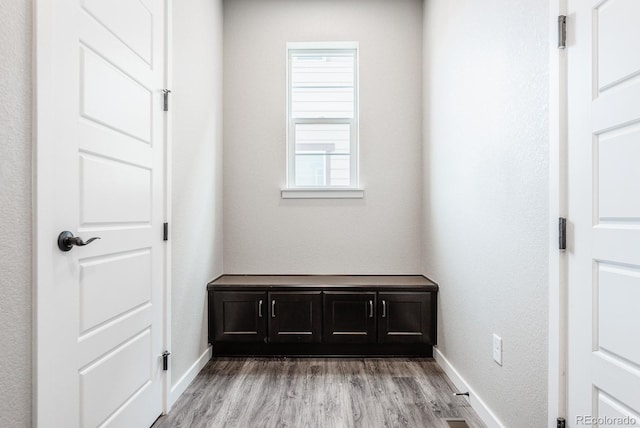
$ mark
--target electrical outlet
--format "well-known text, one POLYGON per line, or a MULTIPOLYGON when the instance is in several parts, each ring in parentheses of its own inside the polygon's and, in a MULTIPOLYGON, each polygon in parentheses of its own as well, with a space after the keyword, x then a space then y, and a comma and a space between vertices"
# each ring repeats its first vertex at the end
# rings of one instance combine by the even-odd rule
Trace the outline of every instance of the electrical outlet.
POLYGON ((495 362, 501 366, 502 366, 502 338, 495 334, 493 334, 493 358, 495 362))

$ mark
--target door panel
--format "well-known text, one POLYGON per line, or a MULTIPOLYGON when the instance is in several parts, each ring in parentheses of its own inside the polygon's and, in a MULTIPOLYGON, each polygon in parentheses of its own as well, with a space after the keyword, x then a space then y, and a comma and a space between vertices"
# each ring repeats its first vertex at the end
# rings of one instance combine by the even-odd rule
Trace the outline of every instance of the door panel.
POLYGON ((633 40, 640 40, 640 27, 636 19, 640 14, 640 3, 635 0, 615 0, 603 1, 594 2, 595 11, 597 43, 595 47, 598 54, 597 61, 597 81, 601 91, 611 87, 619 85, 622 81, 636 74, 640 68, 640 55, 630 55, 629 49, 634 49, 628 43, 633 40))
POLYGON ((371 343, 376 341, 376 292, 324 292, 324 341, 328 343, 371 343))
POLYGON ((311 291, 309 292, 293 292, 269 293, 269 342, 298 343, 321 342, 322 314, 321 291, 311 291))
POLYGON ((37 191, 37 271, 36 420, 39 427, 150 426, 162 412, 163 378, 162 370, 165 245, 162 240, 162 225, 165 220, 165 138, 161 91, 165 86, 165 13, 163 0, 149 0, 146 5, 137 1, 78 0, 36 1, 37 85, 37 191), (65 229, 82 238, 101 237, 87 246, 76 246, 66 253, 58 249, 55 238, 65 229))
POLYGON ((79 291, 81 312, 80 317, 80 332, 84 333, 107 321, 115 318, 142 305, 150 303, 152 298, 152 285, 150 280, 152 264, 151 249, 143 249, 143 250, 112 256, 92 258, 80 263, 80 272, 79 291))
POLYGON ((153 51, 152 48, 153 34, 152 30, 153 20, 153 16, 150 10, 153 5, 145 5, 139 1, 121 0, 112 0, 108 1, 100 0, 86 0, 82 3, 84 9, 115 36, 126 46, 151 65, 153 51))
POLYGON ((640 331, 637 304, 640 295, 640 190, 638 167, 640 163, 640 16, 640 3, 633 0, 604 0, 594 1, 572 0, 568 3, 570 22, 575 28, 575 44, 567 48, 568 68, 568 217, 575 235, 568 249, 569 304, 568 373, 568 408, 570 424, 582 415, 601 416, 638 415, 640 409, 640 349, 637 338, 640 331))
POLYGON ((640 125, 635 125, 601 134, 597 137, 597 179, 594 191, 598 198, 598 213, 599 221, 604 221, 620 219, 633 219, 640 220, 640 198, 628 197, 632 195, 640 194, 640 169, 636 163, 640 157, 640 144, 636 143, 640 140, 640 125))
POLYGON ((113 64, 102 58, 88 48, 81 46, 80 54, 81 115, 98 123, 147 143, 151 142, 152 91, 132 78, 113 64))
POLYGON ((83 19, 80 23, 80 32, 81 48, 93 52, 100 52, 99 56, 117 69, 121 69, 120 64, 127 64, 126 69, 126 75, 138 83, 142 83, 144 87, 149 88, 144 83, 148 80, 148 76, 154 72, 149 62, 140 57, 137 53, 132 50, 99 21, 90 17, 87 19, 83 19))
POLYGON ((261 292, 225 292, 214 292, 214 320, 215 341, 254 342, 266 342, 267 324, 267 293, 261 292))
POLYGON ((152 183, 152 169, 109 159, 99 156, 80 153, 80 225, 85 226, 92 224, 143 223, 149 225, 151 221, 153 192, 152 183))
POLYGON ((99 360, 80 370, 80 395, 82 422, 82 427, 96 427, 110 416, 114 409, 120 409, 130 397, 148 386, 151 382, 152 375, 148 362, 151 350, 151 332, 148 328, 123 344, 113 351, 103 356, 99 360), (111 380, 122 378, 118 383, 111 380), (110 385, 106 390, 105 385, 110 385))
POLYGON ((600 348, 629 361, 640 361, 640 341, 627 339, 631 337, 640 338, 640 321, 630 324, 628 320, 637 319, 638 305, 640 301, 640 269, 636 269, 603 263, 599 263, 597 279, 599 293, 598 298, 598 344, 600 348))
MULTIPOLYGON (((620 420, 627 421, 633 420, 640 421, 640 415, 604 392, 599 390, 596 391, 597 399, 596 408, 598 412, 598 416, 602 418, 620 418, 620 420)), ((637 428, 638 424, 627 424, 627 426, 631 426, 635 425, 637 428)))
POLYGON ((379 320, 378 335, 380 343, 428 343, 435 344, 435 297, 433 293, 405 292, 390 292, 386 293, 378 293, 379 320))

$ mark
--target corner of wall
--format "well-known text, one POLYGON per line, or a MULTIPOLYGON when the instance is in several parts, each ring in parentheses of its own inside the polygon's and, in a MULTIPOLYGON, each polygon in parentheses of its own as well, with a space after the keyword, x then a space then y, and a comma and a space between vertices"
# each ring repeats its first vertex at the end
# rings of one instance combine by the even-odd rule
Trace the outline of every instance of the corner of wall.
POLYGON ((173 85, 172 92, 173 107, 172 194, 172 235, 181 237, 172 242, 171 329, 171 373, 172 383, 169 401, 172 405, 210 358, 211 350, 207 340, 208 316, 205 284, 223 272, 222 149, 222 0, 183 0, 173 9, 172 24, 173 85))

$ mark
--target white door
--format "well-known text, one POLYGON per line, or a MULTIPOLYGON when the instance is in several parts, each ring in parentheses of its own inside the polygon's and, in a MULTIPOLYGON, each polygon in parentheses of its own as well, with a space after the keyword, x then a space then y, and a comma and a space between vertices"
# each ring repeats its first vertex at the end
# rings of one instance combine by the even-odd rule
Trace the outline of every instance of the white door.
POLYGON ((164 83, 165 12, 163 0, 36 0, 36 209, 36 319, 35 416, 38 427, 149 427, 161 413, 163 388, 162 363, 164 264, 162 233, 164 202, 164 166, 165 146, 161 91, 164 83), (85 246, 75 246, 68 252, 59 250, 57 238, 65 230, 86 240, 93 237, 101 238, 85 246))
POLYGON ((587 426, 640 426, 640 0, 570 0, 568 15, 568 125, 569 231, 573 241, 568 243, 569 269, 569 305, 568 426, 587 426))

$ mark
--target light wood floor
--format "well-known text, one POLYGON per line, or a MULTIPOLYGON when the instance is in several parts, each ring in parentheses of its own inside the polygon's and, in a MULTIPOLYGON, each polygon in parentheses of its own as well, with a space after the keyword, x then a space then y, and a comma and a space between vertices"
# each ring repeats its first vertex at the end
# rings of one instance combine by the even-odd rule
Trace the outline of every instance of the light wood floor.
POLYGON ((208 363, 167 415, 162 417, 154 424, 153 428, 201 427, 220 428, 289 427, 293 428, 358 427, 368 428, 389 427, 449 427, 442 418, 463 418, 471 428, 485 428, 464 397, 453 397, 453 386, 434 360, 425 358, 286 358, 216 358, 208 363))

